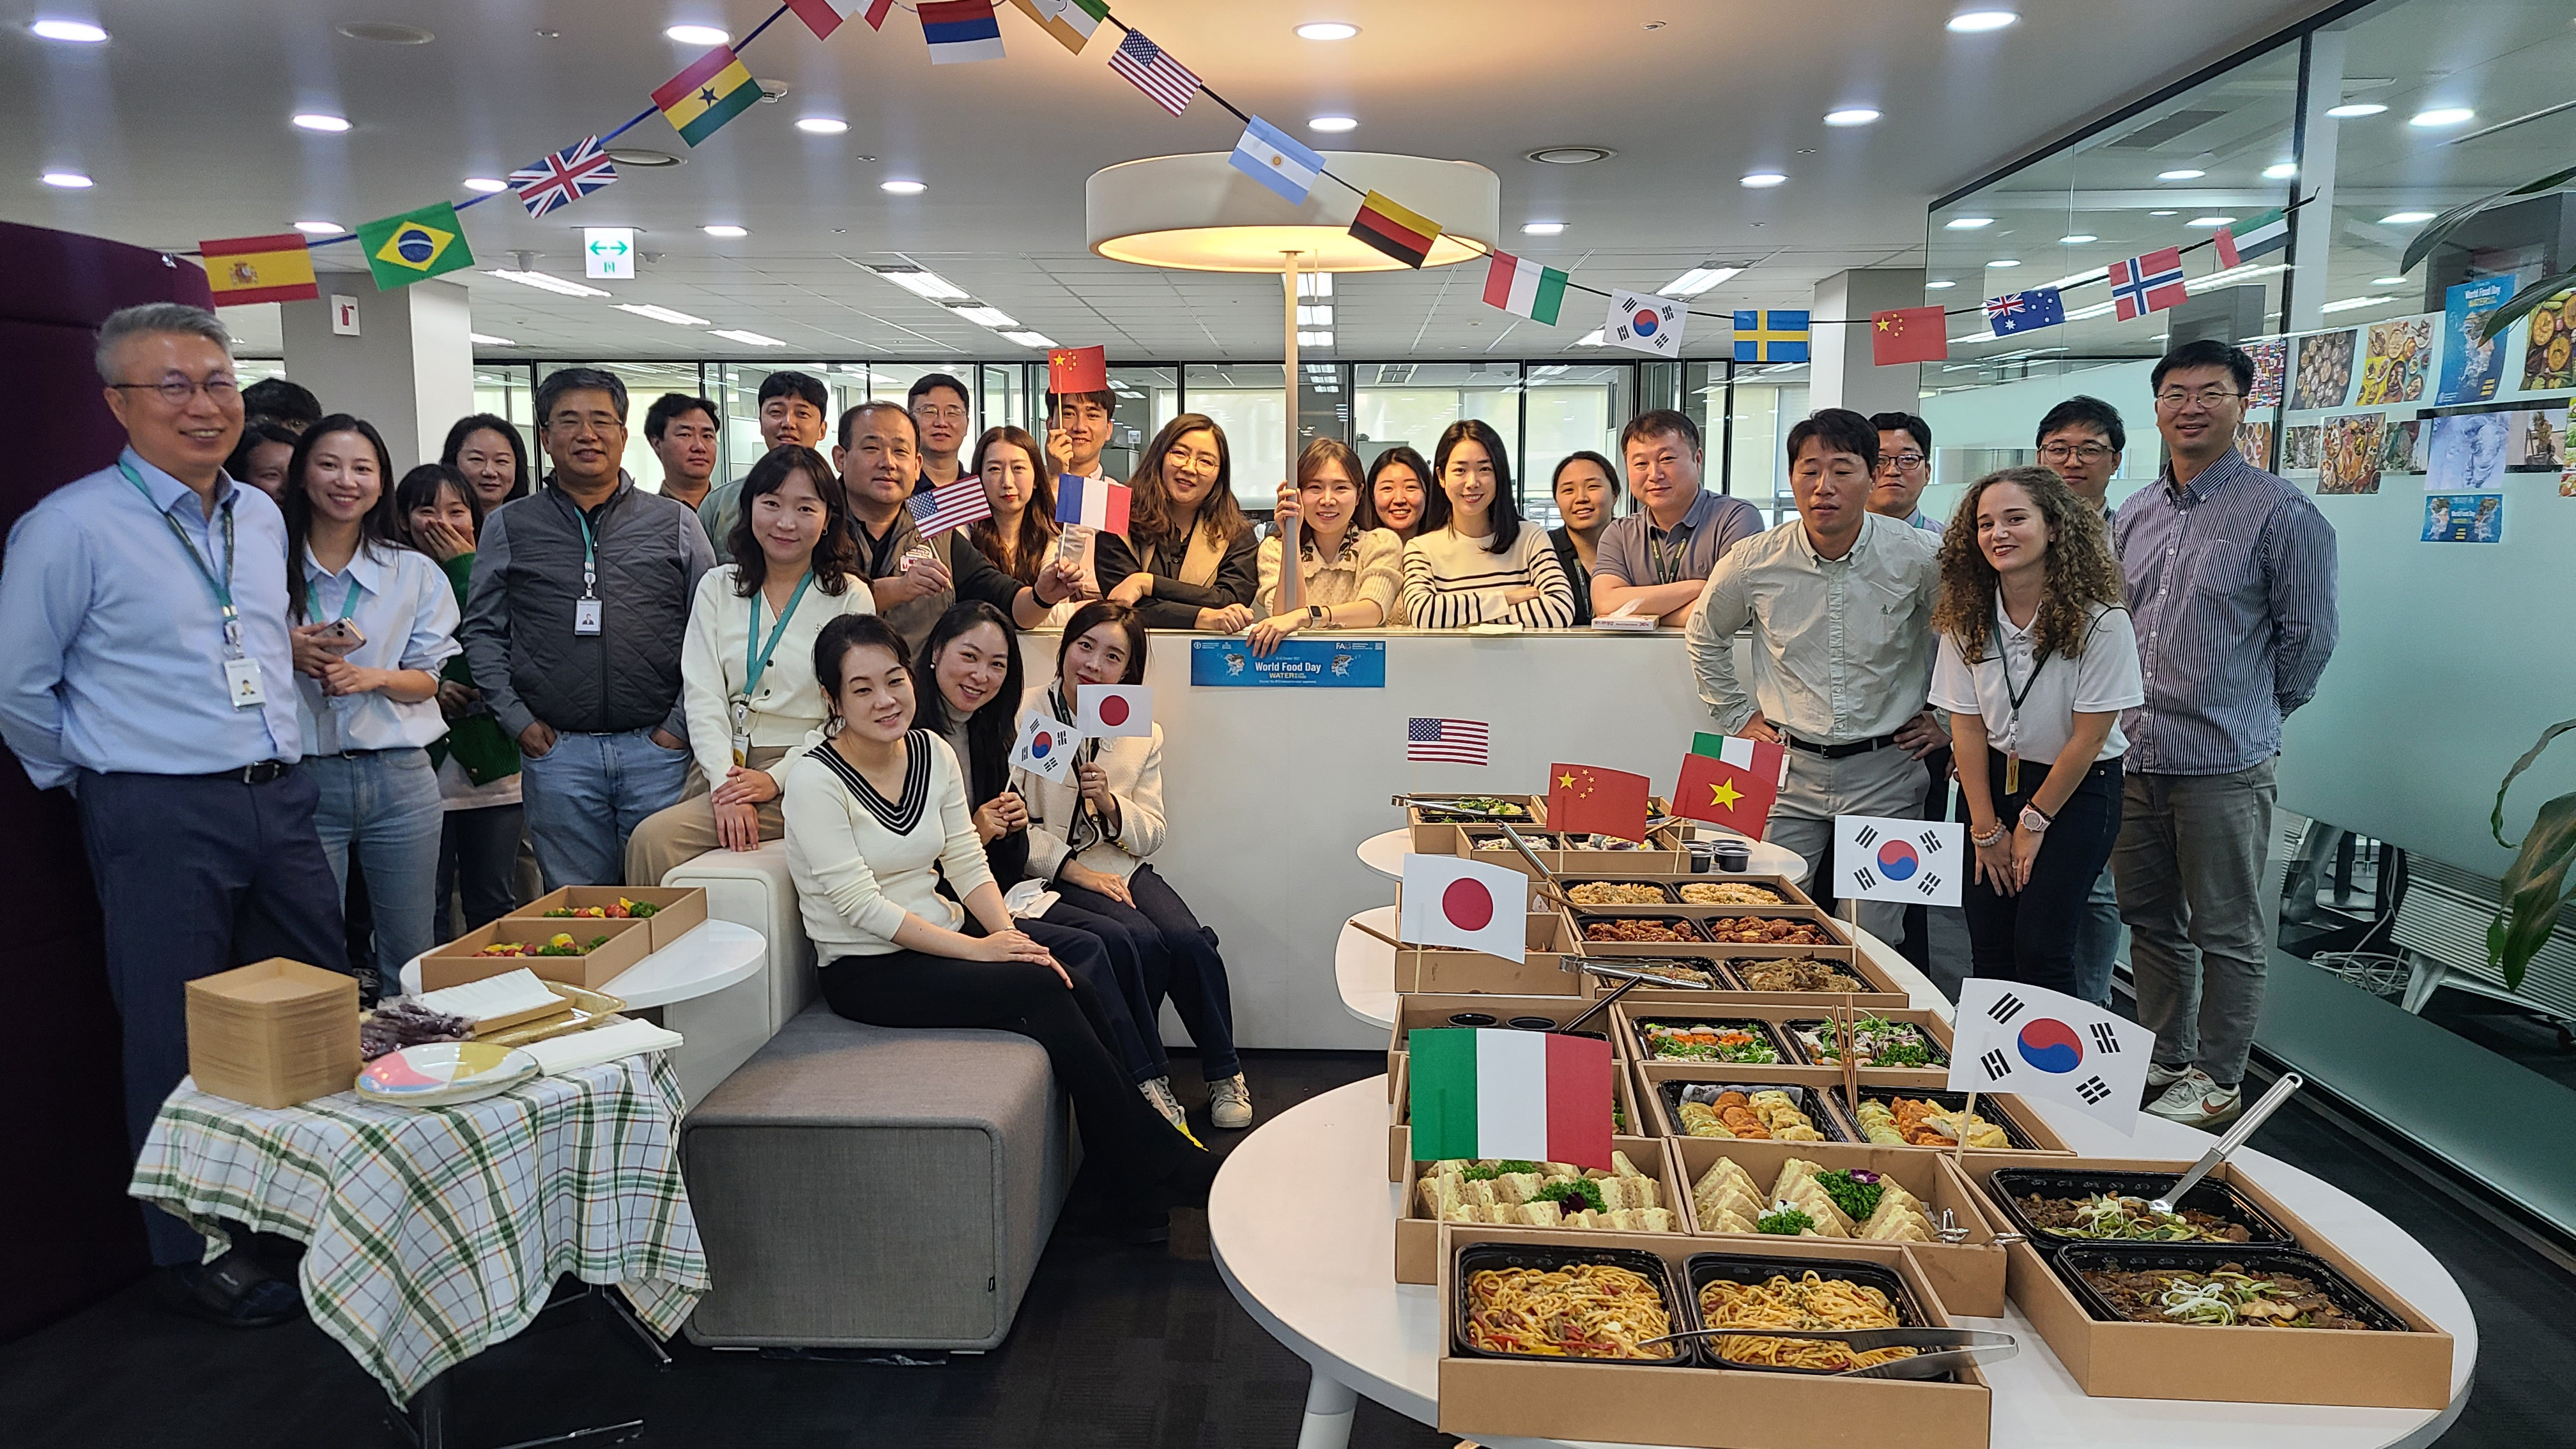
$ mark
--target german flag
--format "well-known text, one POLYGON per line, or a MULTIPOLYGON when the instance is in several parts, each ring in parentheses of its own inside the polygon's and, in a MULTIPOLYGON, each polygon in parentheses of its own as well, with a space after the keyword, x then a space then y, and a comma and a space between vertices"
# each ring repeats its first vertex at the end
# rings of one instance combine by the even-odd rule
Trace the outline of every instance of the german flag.
POLYGON ((1443 230, 1439 224, 1406 209, 1380 193, 1369 190, 1348 234, 1407 266, 1418 269, 1425 265, 1430 249, 1443 230))
POLYGON ((686 143, 694 147, 760 98, 762 92, 730 46, 717 46, 652 94, 655 104, 686 143))
POLYGON ((202 241, 199 246, 216 306, 317 299, 319 293, 306 239, 300 233, 291 233, 202 241))

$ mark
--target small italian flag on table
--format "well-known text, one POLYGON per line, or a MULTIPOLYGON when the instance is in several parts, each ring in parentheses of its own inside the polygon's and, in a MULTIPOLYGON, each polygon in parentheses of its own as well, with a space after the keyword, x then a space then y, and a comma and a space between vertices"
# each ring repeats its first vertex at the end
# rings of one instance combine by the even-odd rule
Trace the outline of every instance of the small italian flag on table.
POLYGON ((1612 1165, 1612 1066, 1609 1042, 1600 1038, 1508 1029, 1442 1028, 1413 1030, 1408 1036, 1412 1149, 1415 1160, 1514 1159, 1610 1169, 1612 1165))

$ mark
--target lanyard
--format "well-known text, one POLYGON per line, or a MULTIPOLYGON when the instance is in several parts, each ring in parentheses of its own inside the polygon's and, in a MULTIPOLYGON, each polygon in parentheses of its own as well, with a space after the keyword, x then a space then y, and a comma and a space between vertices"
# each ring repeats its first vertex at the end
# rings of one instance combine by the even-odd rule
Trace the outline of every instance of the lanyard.
POLYGON ((2017 692, 2013 688, 2010 677, 2007 653, 1998 639, 1998 666, 2003 674, 2012 721, 2012 729, 2016 750, 2020 743, 2018 720, 2023 703, 2029 696, 2050 655, 2045 648, 2038 653, 2031 673, 2017 692))
POLYGON ((813 581, 810 568, 803 576, 784 611, 780 614, 765 643, 759 641, 759 625, 763 593, 755 588, 750 601, 750 617, 746 642, 746 680, 742 693, 746 700, 756 695, 760 681, 791 619, 813 581))
MULTIPOLYGON (((345 620, 352 616, 361 592, 359 582, 352 576, 349 581, 347 591, 336 619, 345 620)), ((322 612, 317 590, 312 581, 307 582, 307 617, 318 617, 322 612)))
POLYGON ((589 519, 576 503, 571 506, 581 533, 585 551, 584 566, 584 588, 582 598, 587 599, 596 598, 596 556, 595 537, 589 519))
POLYGON ((1685 523, 1677 523, 1672 530, 1663 530, 1664 543, 1659 544, 1653 541, 1651 523, 1649 527, 1649 548, 1658 585, 1680 580, 1683 557, 1688 541, 1678 536, 1689 526, 1685 523))
MULTIPOLYGON (((167 510, 156 510, 196 567, 219 606, 227 651, 233 658, 243 657, 239 619, 231 588, 236 552, 233 500, 227 497, 221 509, 225 562, 223 577, 219 580, 204 557, 179 523, 167 510)), ((127 481, 151 503, 151 493, 137 472, 121 458, 117 466, 127 481)))

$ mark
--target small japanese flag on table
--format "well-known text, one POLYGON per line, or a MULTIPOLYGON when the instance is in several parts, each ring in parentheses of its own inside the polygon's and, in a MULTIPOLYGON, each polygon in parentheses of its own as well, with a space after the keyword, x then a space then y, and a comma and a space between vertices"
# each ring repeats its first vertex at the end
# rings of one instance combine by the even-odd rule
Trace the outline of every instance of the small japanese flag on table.
POLYGON ((1964 981, 1954 1017, 1949 1086, 1952 1091, 2005 1092, 2063 1102, 2081 1109, 2128 1135, 2134 1134, 2155 1039, 2153 1032, 2086 1001, 2034 986, 1987 977, 1964 981))
POLYGON ((1963 827, 1955 822, 1839 815, 1834 819, 1835 877, 1832 893, 1839 899, 1895 901, 1911 904, 1958 905, 1968 860, 1963 827))
POLYGON ((1148 737, 1152 736, 1152 690, 1149 686, 1079 684, 1075 726, 1089 738, 1148 737))
POLYGON ((1032 709, 1023 714, 1010 760, 1013 767, 1027 770, 1052 783, 1060 781, 1072 767, 1077 747, 1083 737, 1080 731, 1057 720, 1045 710, 1032 709))
POLYGON ((1414 1030, 1409 1034, 1411 1150, 1418 1161, 1464 1158, 1567 1162, 1579 1167, 1610 1168, 1612 1071, 1609 1042, 1599 1038, 1507 1029, 1443 1028, 1414 1030))
POLYGON ((1400 941, 1414 945, 1462 947, 1517 961, 1526 959, 1526 908, 1531 878, 1516 870, 1452 856, 1409 853, 1403 857, 1398 934, 1400 941))

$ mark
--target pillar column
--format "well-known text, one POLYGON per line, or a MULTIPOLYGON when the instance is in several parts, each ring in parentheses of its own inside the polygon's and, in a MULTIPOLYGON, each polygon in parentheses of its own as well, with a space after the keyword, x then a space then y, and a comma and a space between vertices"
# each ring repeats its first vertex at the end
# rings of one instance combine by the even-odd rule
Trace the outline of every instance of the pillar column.
MULTIPOLYGON (((1889 411, 1916 412, 1919 400, 1919 365, 1880 367, 1873 365, 1870 328, 1865 325, 1816 326, 1811 331, 1809 404, 1812 409, 1840 407, 1866 414, 1889 411)), ((1812 319, 1867 319, 1873 312, 1924 305, 1925 272, 1920 269, 1854 269, 1833 274, 1815 283, 1811 305, 1812 319)))
POLYGON ((379 292, 367 273, 318 273, 319 299, 281 305, 281 324, 288 378, 314 391, 326 413, 347 412, 373 423, 385 438, 397 477, 420 462, 437 460, 448 426, 473 410, 469 293, 465 287, 437 279, 379 292), (355 299, 356 335, 334 331, 339 307, 334 297, 355 299))
POLYGON ((2296 190, 2307 202, 2291 214, 2291 246, 2283 261, 2295 264, 2285 283, 2287 307, 2285 331, 2313 331, 2323 326, 2321 309, 2326 301, 2326 259, 2331 240, 2340 121, 2326 113, 2342 103, 2345 74, 2346 34, 2329 28, 2310 35, 2308 43, 2306 108, 2296 190))

